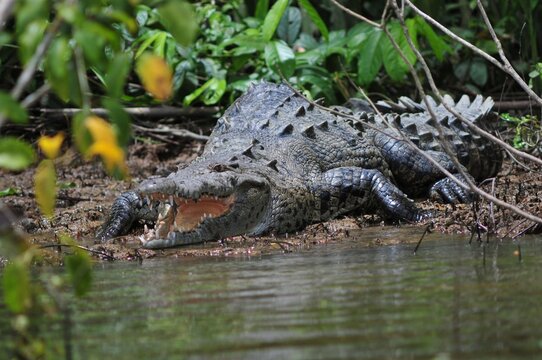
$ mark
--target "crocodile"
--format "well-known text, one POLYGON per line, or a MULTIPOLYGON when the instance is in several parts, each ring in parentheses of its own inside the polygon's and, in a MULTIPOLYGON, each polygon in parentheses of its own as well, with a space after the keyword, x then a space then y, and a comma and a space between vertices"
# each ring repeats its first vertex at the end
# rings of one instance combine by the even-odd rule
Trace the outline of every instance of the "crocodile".
MULTIPOLYGON (((380 112, 374 112, 364 103, 357 101, 351 109, 339 106, 330 111, 317 106, 287 85, 262 82, 254 85, 227 109, 214 128, 201 156, 167 177, 156 177, 143 181, 136 189, 121 194, 112 205, 110 215, 96 236, 102 241, 126 233, 135 221, 150 223, 141 239, 145 248, 164 248, 215 240, 244 234, 253 236, 290 233, 301 230, 309 224, 335 218, 345 214, 378 212, 388 219, 415 222, 428 218, 431 214, 421 210, 411 198, 431 196, 447 203, 469 202, 474 195, 443 174, 439 168, 422 155, 423 151, 464 182, 464 175, 478 181, 494 176, 500 169, 503 155, 496 145, 469 130, 467 126, 431 98, 426 98, 437 117, 431 117, 424 102, 417 103, 403 96, 395 105, 379 104, 380 112), (460 169, 445 150, 443 140, 447 142, 460 164, 460 169), (416 145, 417 149, 407 142, 403 135, 416 145)), ((492 130, 493 100, 478 95, 472 102, 466 94, 456 103, 447 95, 444 100, 470 121, 482 128, 492 130)))

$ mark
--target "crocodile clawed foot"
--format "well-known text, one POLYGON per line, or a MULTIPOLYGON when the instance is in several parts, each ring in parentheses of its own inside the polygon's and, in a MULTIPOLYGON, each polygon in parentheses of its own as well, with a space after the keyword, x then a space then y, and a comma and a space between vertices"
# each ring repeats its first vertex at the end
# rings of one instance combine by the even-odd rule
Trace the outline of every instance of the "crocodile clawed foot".
MULTIPOLYGON (((449 178, 445 178, 438 181, 431 187, 430 191, 430 195, 432 199, 445 203, 455 204, 464 203, 469 203, 473 201, 475 196, 472 192, 463 188, 455 182, 449 178)), ((463 176, 459 175, 455 175, 464 183, 466 183, 463 176)))

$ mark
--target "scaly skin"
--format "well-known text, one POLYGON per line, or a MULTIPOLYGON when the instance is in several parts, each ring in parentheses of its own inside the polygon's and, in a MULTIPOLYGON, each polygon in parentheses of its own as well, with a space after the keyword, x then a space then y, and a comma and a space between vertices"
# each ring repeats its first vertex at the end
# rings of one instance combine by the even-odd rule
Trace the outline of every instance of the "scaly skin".
MULTIPOLYGON (((162 248, 213 240, 243 234, 290 233, 304 228, 307 224, 328 220, 347 213, 379 211, 389 218, 416 222, 427 216, 406 196, 434 196, 446 202, 468 202, 472 195, 448 179, 430 162, 398 137, 398 131, 402 132, 449 171, 462 178, 436 136, 437 132, 423 105, 404 98, 390 110, 383 103, 384 117, 391 127, 386 126, 377 115, 369 112, 357 112, 341 107, 336 108, 361 120, 355 121, 315 108, 285 85, 262 83, 254 86, 234 103, 219 120, 201 157, 186 167, 166 177, 145 181, 134 191, 122 194, 113 205, 110 216, 97 236, 102 241, 124 233, 138 220, 154 221, 157 225, 142 238, 146 248, 162 248), (361 121, 374 124, 378 130, 365 126, 361 121)), ((466 170, 477 180, 495 175, 501 164, 501 154, 495 146, 468 132, 464 126, 440 105, 435 110, 451 147, 466 170)), ((484 126, 492 105, 491 99, 476 98, 472 103, 465 96, 454 106, 458 111, 479 125, 484 126)))

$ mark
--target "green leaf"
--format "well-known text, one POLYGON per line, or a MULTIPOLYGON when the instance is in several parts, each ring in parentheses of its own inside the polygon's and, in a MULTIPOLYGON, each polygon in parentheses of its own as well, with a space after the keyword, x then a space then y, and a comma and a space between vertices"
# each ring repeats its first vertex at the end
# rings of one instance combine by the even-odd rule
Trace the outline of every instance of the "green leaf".
POLYGON ((57 177, 53 161, 48 159, 43 159, 37 167, 34 182, 34 191, 37 202, 42 213, 48 218, 52 218, 54 214, 54 210, 56 202, 56 195, 57 191, 56 184, 57 177))
MULTIPOLYGON (((409 70, 408 66, 402 58, 388 37, 386 35, 380 43, 380 50, 382 54, 383 63, 387 73, 391 79, 398 82, 402 81, 409 70)), ((396 22, 389 24, 389 30, 392 37, 399 47, 410 64, 414 65, 417 59, 414 53, 410 48, 406 38, 404 35, 400 24, 396 22)))
POLYGON ((295 70, 295 55, 293 51, 285 42, 279 40, 277 41, 272 41, 267 44, 265 48, 264 56, 267 66, 275 72, 280 75, 280 72, 286 78, 292 76, 295 70))
POLYGON ((28 270, 24 264, 18 261, 16 261, 8 264, 3 270, 3 283, 4 301, 9 310, 14 313, 22 313, 30 307, 31 303, 30 277, 28 270))
POLYGON ((77 42, 81 46, 88 66, 95 66, 102 70, 104 70, 107 59, 105 53, 105 49, 107 45, 111 46, 115 50, 120 49, 120 38, 115 31, 96 21, 85 20, 77 27, 74 36, 77 42))
POLYGON ((320 16, 316 10, 312 5, 309 0, 298 0, 299 5, 305 10, 307 14, 318 29, 322 35, 322 36, 326 41, 329 40, 329 31, 325 23, 320 16))
POLYGON ((453 71, 456 78, 462 81, 465 81, 467 77, 468 72, 470 68, 470 62, 471 61, 468 60, 461 62, 458 64, 454 65, 453 71))
POLYGON ((102 102, 104 107, 108 110, 109 114, 109 118, 113 126, 117 139, 119 145, 123 147, 127 146, 130 140, 131 136, 131 121, 130 117, 118 101, 111 99, 104 99, 102 102))
POLYGON ((451 47, 447 44, 443 37, 436 34, 431 26, 421 17, 417 16, 415 20, 419 30, 424 36, 427 40, 434 53, 436 58, 441 62, 444 58, 445 53, 451 53, 452 51, 451 47))
POLYGON ((273 36, 287 7, 289 0, 278 0, 272 7, 266 16, 262 25, 262 33, 264 40, 269 41, 273 36))
POLYGON ((62 182, 58 184, 58 185, 60 189, 67 189, 76 188, 77 186, 77 184, 73 182, 62 182))
POLYGON ((356 48, 360 46, 376 29, 370 25, 366 23, 362 22, 357 24, 348 31, 347 38, 347 43, 348 47, 352 48, 356 48))
POLYGON ((109 63, 108 69, 104 77, 105 84, 108 95, 114 98, 119 98, 123 95, 124 91, 124 85, 127 77, 130 72, 131 68, 131 54, 127 53, 116 55, 114 59, 109 63))
POLYGON ((68 39, 63 36, 54 39, 48 52, 45 63, 45 71, 47 79, 55 92, 65 103, 70 99, 71 93, 71 89, 69 77, 73 75, 73 71, 70 71, 71 69, 72 50, 69 44, 68 39))
POLYGON ((484 86, 486 84, 488 77, 488 71, 487 66, 484 62, 476 60, 472 62, 469 72, 470 77, 476 85, 480 86, 484 86))
POLYGON ((47 21, 50 14, 50 0, 29 0, 25 1, 18 1, 16 5, 16 31, 18 35, 26 31, 30 23, 31 23, 37 20, 42 21, 47 21))
POLYGON ((216 104, 224 94, 226 87, 226 82, 224 79, 212 78, 209 80, 200 87, 190 94, 186 96, 183 101, 183 105, 186 106, 190 105, 193 101, 201 97, 203 102, 208 105, 216 104))
POLYGON ((196 14, 191 4, 182 0, 171 0, 159 7, 158 10, 164 27, 168 30, 178 43, 184 46, 188 46, 193 43, 199 27, 197 21, 196 14))
POLYGON ((46 29, 48 24, 46 20, 37 20, 30 23, 24 31, 20 33, 18 37, 19 51, 19 56, 22 63, 25 64, 29 61, 34 54, 37 47, 42 40, 46 29))
POLYGON ((298 37, 301 29, 301 11, 296 7, 288 7, 287 10, 282 18, 277 29, 277 34, 280 39, 283 40, 290 45, 292 45, 298 37))
POLYGON ((207 88, 204 92, 202 96, 202 101, 207 105, 213 105, 217 103, 221 99, 225 92, 226 88, 226 80, 223 79, 213 78, 207 88))
POLYGON ((255 13, 255 17, 261 20, 263 20, 265 17, 269 9, 269 0, 258 0, 256 7, 255 13))
POLYGON ((368 85, 375 79, 382 66, 382 54, 379 50, 380 44, 382 41, 384 34, 380 29, 374 29, 368 36, 366 40, 361 43, 358 61, 358 81, 363 85, 368 85))
POLYGON ((24 108, 15 100, 7 93, 0 91, 0 116, 4 117, 16 123, 26 123, 28 116, 26 109, 24 108))
POLYGON ((25 169, 35 161, 36 155, 30 144, 13 137, 4 137, 0 139, 0 168, 17 171, 25 169))
POLYGON ((16 188, 10 187, 7 188, 2 190, 0 190, 0 198, 3 197, 14 195, 18 194, 19 192, 20 191, 16 188))
POLYGON ((69 278, 74 289, 75 295, 79 297, 83 296, 90 290, 92 283, 92 262, 89 255, 80 249, 76 250, 74 255, 65 256, 65 262, 69 278))

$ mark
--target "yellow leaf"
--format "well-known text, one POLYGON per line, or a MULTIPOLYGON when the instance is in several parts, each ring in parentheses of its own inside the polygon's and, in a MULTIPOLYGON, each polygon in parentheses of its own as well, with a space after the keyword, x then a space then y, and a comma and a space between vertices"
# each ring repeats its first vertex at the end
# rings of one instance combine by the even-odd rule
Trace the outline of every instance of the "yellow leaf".
POLYGON ((35 197, 41 211, 46 217, 51 218, 53 217, 56 200, 56 172, 52 160, 48 159, 44 159, 39 164, 36 171, 34 181, 34 187, 35 197))
POLYGON ((164 59, 158 56, 149 54, 143 54, 137 62, 136 71, 138 74, 146 91, 150 93, 154 98, 160 101, 165 101, 171 97, 173 90, 173 74, 171 69, 164 59))
POLYGON ((64 132, 60 132, 53 136, 49 136, 43 135, 38 140, 38 145, 41 150, 48 159, 54 159, 57 157, 65 137, 64 132))
POLYGON ((97 155, 101 157, 109 173, 112 173, 116 169, 120 170, 123 176, 127 174, 127 168, 125 162, 125 152, 118 144, 117 140, 112 127, 108 122, 101 118, 96 116, 90 116, 85 119, 84 125, 89 131, 93 139, 93 143, 87 150, 85 155, 88 157, 96 156, 97 155))
POLYGON ((117 141, 112 126, 105 120, 97 116, 91 115, 86 118, 84 123, 86 128, 88 129, 95 143, 96 142, 102 142, 116 145, 117 141))

